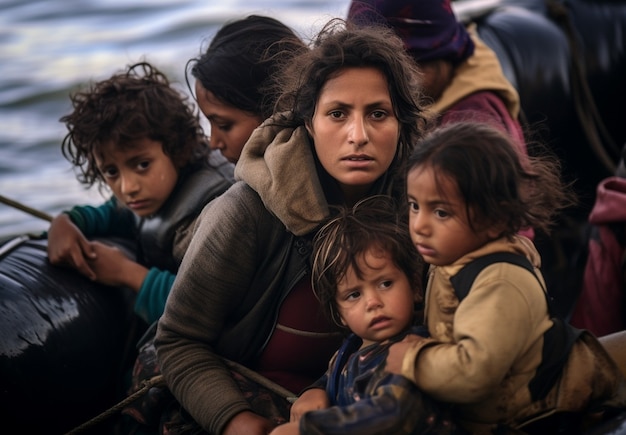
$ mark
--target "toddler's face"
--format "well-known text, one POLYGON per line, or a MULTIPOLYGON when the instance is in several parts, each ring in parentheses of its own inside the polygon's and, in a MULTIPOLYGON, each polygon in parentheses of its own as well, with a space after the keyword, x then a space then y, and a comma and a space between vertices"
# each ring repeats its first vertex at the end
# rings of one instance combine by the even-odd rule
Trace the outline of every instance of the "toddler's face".
POLYGON ((147 217, 157 212, 167 200, 172 192, 178 179, 178 171, 170 157, 165 154, 161 143, 145 138, 135 142, 132 146, 121 146, 111 143, 103 147, 96 159, 99 170, 107 184, 111 189, 119 202, 127 207, 140 217, 147 217))
POLYGON ((405 273, 395 265, 388 252, 380 249, 369 249, 356 260, 363 276, 358 276, 351 266, 345 276, 338 284, 337 289, 336 300, 342 323, 358 336, 362 338, 365 345, 386 340, 402 332, 410 325, 413 318, 415 294, 405 273))

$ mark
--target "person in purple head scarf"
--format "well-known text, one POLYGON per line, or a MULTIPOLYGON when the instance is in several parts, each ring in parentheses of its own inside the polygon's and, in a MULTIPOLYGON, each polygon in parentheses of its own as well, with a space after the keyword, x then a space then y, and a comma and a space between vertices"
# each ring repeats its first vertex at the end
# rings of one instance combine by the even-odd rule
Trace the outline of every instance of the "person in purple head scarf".
POLYGON ((432 116, 436 118, 438 125, 458 120, 477 120, 491 123, 506 131, 514 138, 522 155, 527 154, 523 131, 518 120, 520 109, 519 94, 504 75, 497 56, 479 37, 473 26, 467 27, 455 17, 450 0, 352 0, 348 12, 347 20, 358 25, 381 24, 391 27, 402 39, 406 48, 423 72, 423 90, 430 103, 429 108, 432 116))
MULTIPOLYGON (((521 159, 525 160, 528 154, 523 130, 519 121, 520 101, 518 92, 505 76, 496 54, 479 37, 474 25, 467 26, 458 20, 453 10, 450 0, 351 0, 347 16, 347 21, 360 26, 375 24, 391 27, 402 39, 406 48, 420 68, 423 75, 423 92, 427 101, 428 113, 437 125, 458 121, 471 121, 488 123, 508 133, 516 146, 521 159)), ((521 234, 534 239, 534 229, 524 229, 521 234)))

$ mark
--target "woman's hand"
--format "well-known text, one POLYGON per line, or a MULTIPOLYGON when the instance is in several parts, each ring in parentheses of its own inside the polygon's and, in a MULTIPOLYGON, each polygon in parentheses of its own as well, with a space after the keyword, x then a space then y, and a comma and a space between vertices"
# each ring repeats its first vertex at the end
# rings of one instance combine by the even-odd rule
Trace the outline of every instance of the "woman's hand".
POLYGON ((250 411, 244 411, 234 416, 224 429, 223 435, 268 435, 276 426, 269 420, 261 416, 250 411))
POLYGON ((276 427, 270 434, 271 435, 299 435, 299 424, 294 422, 290 422, 288 423, 282 424, 276 427))
POLYGON ((298 422, 304 413, 309 411, 328 408, 330 404, 328 397, 324 389, 317 388, 313 388, 306 391, 300 395, 296 401, 292 404, 290 412, 290 422, 298 422))

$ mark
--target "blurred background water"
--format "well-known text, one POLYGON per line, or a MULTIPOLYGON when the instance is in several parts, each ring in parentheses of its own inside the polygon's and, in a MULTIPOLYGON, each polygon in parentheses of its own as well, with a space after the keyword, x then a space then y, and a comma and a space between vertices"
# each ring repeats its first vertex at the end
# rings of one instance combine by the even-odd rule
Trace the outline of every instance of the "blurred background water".
MULTIPOLYGON (((287 24, 307 41, 332 17, 345 17, 350 0, 0 0, 0 195, 14 200, 53 216, 75 204, 98 204, 104 200, 95 187, 89 191, 79 184, 69 162, 62 157, 60 145, 66 131, 59 118, 72 110, 68 93, 87 83, 105 78, 139 60, 147 60, 162 70, 185 92, 184 68, 188 59, 197 56, 224 22, 254 13, 273 16, 287 24)), ((27 232, 35 233, 48 229, 48 222, 0 202, 0 237, 27 232)))

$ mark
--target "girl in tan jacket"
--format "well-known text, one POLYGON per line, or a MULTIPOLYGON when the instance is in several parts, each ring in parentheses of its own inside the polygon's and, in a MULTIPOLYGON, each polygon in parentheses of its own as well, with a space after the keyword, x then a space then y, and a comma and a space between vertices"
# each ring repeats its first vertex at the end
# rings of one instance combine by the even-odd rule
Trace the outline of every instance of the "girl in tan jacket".
POLYGON ((516 433, 577 433, 588 421, 585 417, 602 415, 602 411, 625 408, 626 404, 625 381, 616 364, 591 333, 573 328, 551 315, 549 298, 540 269, 540 257, 532 242, 518 233, 525 225, 547 231, 556 211, 572 203, 572 195, 560 180, 558 164, 547 158, 532 158, 522 166, 510 139, 494 128, 479 124, 457 123, 435 130, 418 143, 409 160, 407 177, 410 233, 416 248, 430 266, 425 296, 425 322, 432 337, 426 338, 415 336, 391 347, 387 362, 389 371, 403 375, 436 399, 455 404, 456 421, 473 433, 491 433, 495 430, 516 433), (475 276, 462 284, 457 280, 468 277, 466 271, 477 261, 490 260, 477 268, 475 276), (486 256, 496 253, 496 258, 486 256))

